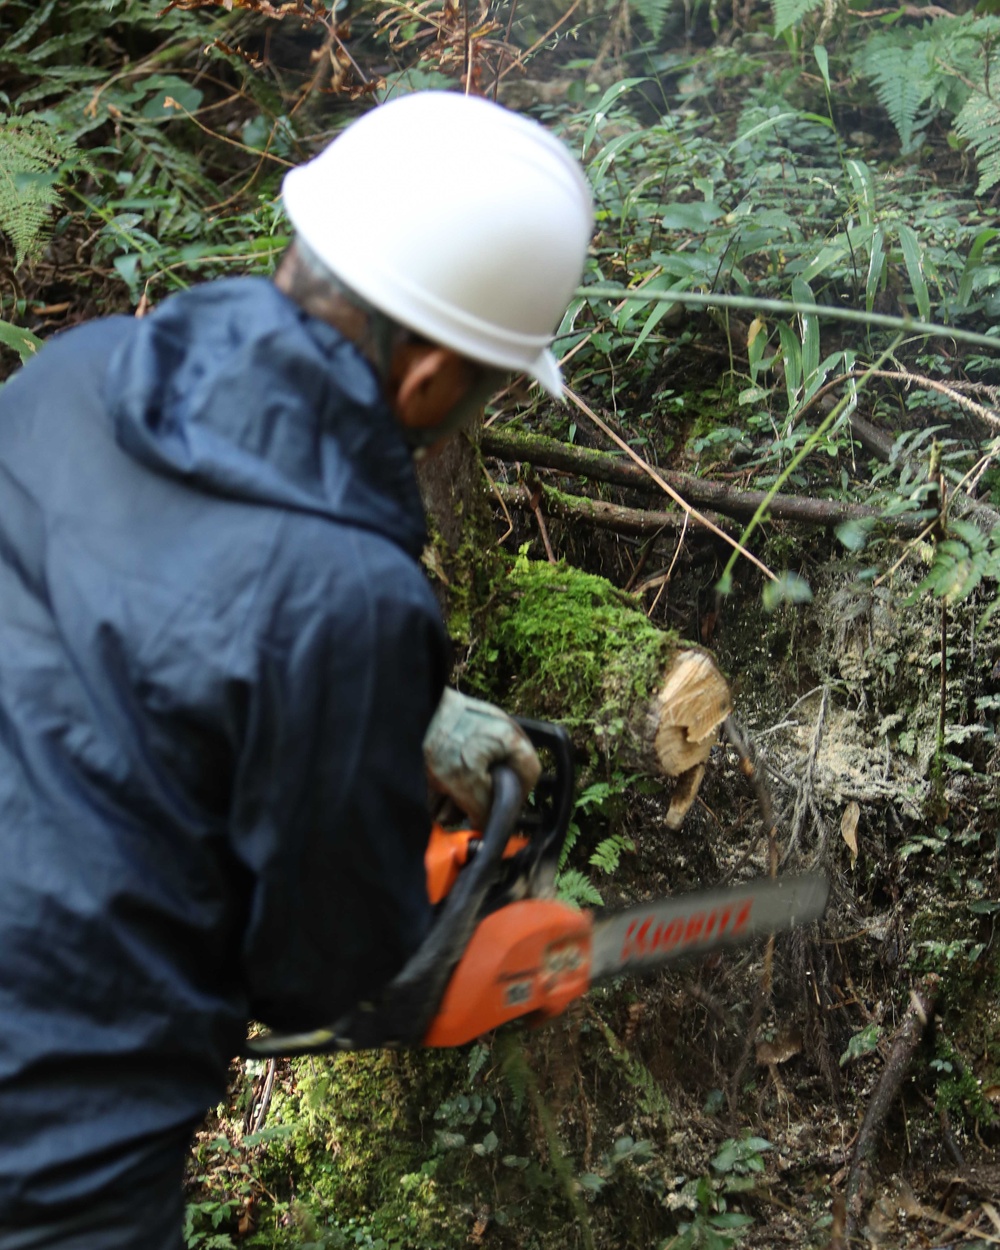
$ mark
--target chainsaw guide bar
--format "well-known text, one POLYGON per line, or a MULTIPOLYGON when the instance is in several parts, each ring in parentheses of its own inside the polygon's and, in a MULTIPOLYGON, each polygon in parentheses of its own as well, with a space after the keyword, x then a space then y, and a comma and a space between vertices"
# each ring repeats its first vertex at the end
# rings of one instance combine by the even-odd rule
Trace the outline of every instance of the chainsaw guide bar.
POLYGON ((700 955, 808 924, 822 917, 830 885, 823 874, 786 876, 653 900, 619 911, 593 913, 553 899, 557 865, 573 808, 573 756, 569 736, 559 727, 541 722, 519 721, 537 748, 544 748, 556 763, 535 788, 535 808, 523 815, 520 783, 511 768, 495 768, 493 806, 483 831, 434 829, 426 860, 428 896, 438 914, 425 942, 373 1003, 360 1003, 328 1028, 293 1035, 265 1034, 248 1039, 245 1054, 258 1057, 407 1046, 456 1047, 513 1020, 539 1021, 558 1015, 600 980, 628 973, 646 973, 678 959, 700 955))
POLYGON ((829 887, 828 879, 819 873, 755 881, 749 884, 660 899, 594 920, 590 977, 595 980, 624 971, 639 972, 684 955, 697 955, 731 945, 745 944, 755 937, 794 928, 818 919, 825 909, 829 887))

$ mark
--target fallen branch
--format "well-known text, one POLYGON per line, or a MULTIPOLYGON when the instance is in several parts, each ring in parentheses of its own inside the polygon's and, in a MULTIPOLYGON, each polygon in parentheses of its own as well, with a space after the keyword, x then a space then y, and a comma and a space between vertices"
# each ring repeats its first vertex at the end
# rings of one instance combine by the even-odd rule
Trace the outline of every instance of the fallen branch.
POLYGON ((886 463, 890 462, 895 444, 895 437, 878 428, 866 419, 855 412, 849 416, 849 423, 852 433, 867 451, 872 455, 886 463))
MULTIPOLYGON (((683 517, 677 513, 637 509, 566 493, 543 485, 541 489, 541 498, 546 515, 570 521, 585 520, 599 527, 633 535, 643 535, 661 532, 677 533, 683 527, 683 517)), ((535 509, 534 493, 527 486, 496 484, 496 493, 505 504, 535 509)))
MULTIPOLYGON (((554 469, 622 486, 649 490, 650 478, 638 466, 601 452, 569 445, 540 435, 518 434, 489 429, 482 434, 481 449, 485 454, 507 461, 526 461, 537 467, 554 469)), ((660 476, 675 490, 693 503, 709 506, 721 514, 740 519, 751 519, 765 497, 765 492, 737 490, 725 484, 702 479, 689 474, 659 470, 660 476)), ((880 520, 879 511, 864 505, 778 494, 769 504, 770 519, 831 526, 850 520, 869 519, 880 520)), ((915 518, 904 516, 883 522, 900 536, 913 536, 921 530, 921 522, 915 518)))
POLYGON ((871 1163, 886 1116, 897 1096, 914 1054, 933 1013, 938 993, 938 978, 931 975, 911 991, 910 1003, 892 1043, 886 1064, 867 1109, 857 1138, 847 1180, 846 1203, 846 1240, 850 1244, 855 1236, 870 1197, 872 1185, 871 1163))

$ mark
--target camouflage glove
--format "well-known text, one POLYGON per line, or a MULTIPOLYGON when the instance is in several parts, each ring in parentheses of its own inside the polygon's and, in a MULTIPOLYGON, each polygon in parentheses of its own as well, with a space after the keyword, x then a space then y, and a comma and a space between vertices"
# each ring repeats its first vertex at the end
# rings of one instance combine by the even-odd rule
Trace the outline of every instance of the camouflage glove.
POLYGON ((520 778, 525 798, 533 787, 541 772, 540 762, 526 734, 510 717, 491 704, 467 697, 450 688, 446 688, 426 733, 423 746, 427 769, 434 787, 447 794, 480 828, 488 815, 492 793, 491 765, 506 762, 520 778))

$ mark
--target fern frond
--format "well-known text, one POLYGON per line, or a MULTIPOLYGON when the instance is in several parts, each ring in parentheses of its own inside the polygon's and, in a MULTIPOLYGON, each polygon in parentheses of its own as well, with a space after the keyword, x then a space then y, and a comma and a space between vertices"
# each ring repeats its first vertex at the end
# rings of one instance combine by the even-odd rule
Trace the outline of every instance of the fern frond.
POLYGON ((648 29, 652 38, 657 41, 660 37, 666 18, 672 7, 672 0, 629 0, 628 8, 639 17, 648 29))
POLYGON ((560 853, 557 867, 560 872, 567 862, 570 854, 580 836, 580 827, 575 821, 571 821, 568 826, 566 835, 560 853))
POLYGON ((887 32, 872 37, 855 60, 855 69, 870 79, 877 95, 899 135, 903 152, 909 152, 913 146, 921 108, 930 98, 943 72, 934 65, 931 42, 918 39, 910 47, 895 37, 896 32, 887 32))
POLYGON ((559 874, 557 881, 557 895, 563 901, 578 905, 599 906, 603 905, 602 896, 584 874, 576 869, 568 869, 559 874))
POLYGON ((592 854, 589 861, 590 865, 609 875, 614 873, 618 868, 622 853, 634 851, 634 843, 628 838, 622 835, 611 835, 601 841, 592 854))
POLYGON ((799 23, 803 18, 821 7, 824 0, 773 0, 772 4, 774 19, 774 32, 775 38, 785 30, 799 23))
POLYGON ((61 200, 54 181, 57 169, 76 155, 76 149, 70 140, 57 129, 39 118, 8 117, 0 119, 0 230, 7 234, 15 247, 15 266, 19 266, 26 258, 37 254, 43 243, 52 210, 61 200))
POLYGON ((45 0, 26 20, 22 22, 19 30, 5 39, 2 58, 5 62, 14 50, 29 43, 37 31, 46 25, 59 0, 45 0))
POLYGON ((531 1083, 531 1073, 521 1044, 518 1040, 511 1038, 502 1040, 498 1047, 500 1069, 512 1096, 514 1113, 519 1115, 527 1096, 531 1083))
POLYGON ((958 137, 968 143, 975 153, 979 179, 976 194, 982 195, 1000 182, 1000 102, 980 87, 971 92, 965 104, 955 119, 954 128, 958 137))

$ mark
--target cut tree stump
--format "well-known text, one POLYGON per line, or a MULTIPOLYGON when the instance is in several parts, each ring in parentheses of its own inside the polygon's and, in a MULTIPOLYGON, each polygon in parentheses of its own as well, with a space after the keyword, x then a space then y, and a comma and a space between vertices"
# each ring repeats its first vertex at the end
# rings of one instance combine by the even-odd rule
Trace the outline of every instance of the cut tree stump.
POLYGON ((602 578, 566 566, 517 559, 498 581, 474 633, 478 639, 460 678, 462 684, 518 714, 561 722, 570 732, 579 751, 614 768, 676 780, 666 821, 669 827, 677 828, 695 799, 708 757, 732 705, 729 685, 709 651, 686 643, 649 622, 637 601, 602 578))
POLYGON ((678 828, 696 796, 712 746, 717 742, 720 727, 732 709, 729 685, 709 654, 703 650, 683 649, 677 652, 665 675, 664 685, 649 706, 648 713, 655 757, 660 772, 677 780, 666 819, 668 828, 678 828))
POLYGON ((696 796, 706 761, 731 707, 730 688, 709 652, 649 623, 639 599, 617 589, 607 580, 564 565, 510 558, 496 546, 489 491, 473 438, 460 437, 421 465, 420 484, 436 538, 423 560, 435 584, 458 654, 452 683, 493 702, 509 712, 560 723, 570 731, 579 752, 601 767, 661 777, 674 781, 666 823, 678 828, 696 796))

